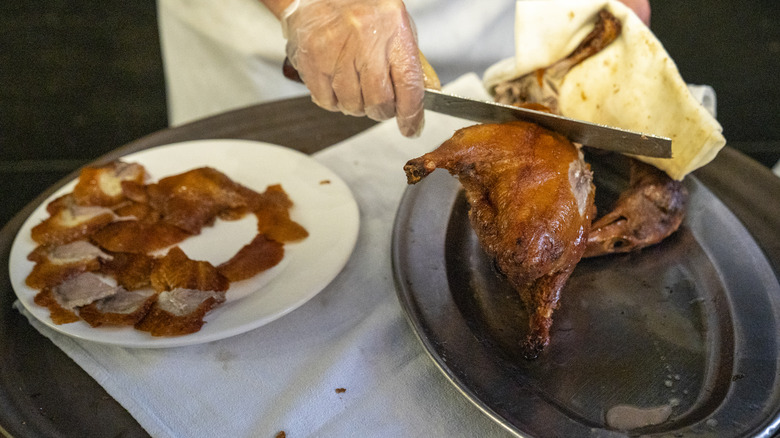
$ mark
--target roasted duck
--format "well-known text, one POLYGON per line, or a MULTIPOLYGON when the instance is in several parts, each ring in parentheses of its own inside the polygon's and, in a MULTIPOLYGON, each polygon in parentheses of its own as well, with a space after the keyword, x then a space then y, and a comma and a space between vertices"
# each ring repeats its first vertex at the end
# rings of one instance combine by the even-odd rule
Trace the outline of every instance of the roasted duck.
MULTIPOLYGON (((583 256, 594 256, 633 250, 660 242, 678 228, 684 215, 686 195, 683 185, 651 166, 632 160, 629 188, 620 195, 613 210, 591 225, 596 216, 592 175, 580 148, 563 137, 531 123, 513 122, 502 124, 475 125, 458 131, 434 151, 409 161, 405 167, 408 183, 414 184, 437 168, 444 168, 459 179, 465 190, 471 224, 485 253, 494 259, 495 265, 519 294, 529 315, 529 333, 521 343, 525 357, 534 359, 549 342, 553 311, 557 308, 561 292, 570 275, 583 256)), ((558 112, 558 90, 568 70, 603 49, 621 34, 621 22, 604 9, 599 14, 595 28, 570 55, 548 67, 530 73, 496 87, 496 101, 554 112, 558 112)))
POLYGON ((446 169, 461 181, 470 207, 469 218, 483 248, 495 261, 495 265, 519 293, 530 316, 529 334, 523 342, 524 355, 533 359, 549 342, 553 311, 557 308, 561 290, 585 251, 587 236, 595 211, 591 172, 578 149, 564 137, 533 124, 524 122, 513 123, 477 125, 459 130, 436 150, 408 162, 405 167, 408 182, 413 185, 438 168, 446 169))
POLYGON ((687 192, 680 181, 672 180, 663 172, 650 165, 631 159, 629 187, 621 193, 611 210, 599 218, 592 224, 584 257, 592 257, 615 253, 625 253, 656 244, 669 236, 677 230, 684 219, 687 200, 687 192))

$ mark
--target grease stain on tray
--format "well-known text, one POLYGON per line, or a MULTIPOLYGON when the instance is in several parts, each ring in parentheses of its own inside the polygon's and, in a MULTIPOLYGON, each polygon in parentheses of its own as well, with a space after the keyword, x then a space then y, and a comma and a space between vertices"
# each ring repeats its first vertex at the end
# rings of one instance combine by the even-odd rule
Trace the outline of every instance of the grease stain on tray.
POLYGON ((645 408, 629 405, 615 405, 606 412, 606 424, 611 428, 624 431, 628 431, 639 428, 649 426, 660 424, 668 420, 672 412, 672 404, 645 408))

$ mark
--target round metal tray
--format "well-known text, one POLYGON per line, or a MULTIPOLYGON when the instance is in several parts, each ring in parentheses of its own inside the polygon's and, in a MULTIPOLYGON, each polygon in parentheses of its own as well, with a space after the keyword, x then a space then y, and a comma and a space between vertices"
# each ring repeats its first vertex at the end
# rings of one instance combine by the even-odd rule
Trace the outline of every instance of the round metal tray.
MULTIPOLYGON (((393 262, 399 300, 411 325, 435 363, 464 395, 490 416, 518 436, 625 436, 616 421, 607 421, 607 413, 620 406, 670 414, 663 422, 631 430, 629 434, 683 436, 768 436, 777 431, 780 420, 780 288, 777 275, 756 241, 729 209, 699 180, 691 175, 685 181, 691 195, 687 218, 680 230, 661 244, 630 254, 610 256, 580 261, 562 294, 561 307, 555 312, 551 343, 536 361, 523 360, 518 344, 528 324, 518 295, 495 272, 491 262, 480 248, 467 219, 468 208, 458 181, 440 170, 406 191, 397 213, 393 241, 393 262)), ((627 181, 621 166, 594 166, 600 211, 616 196, 627 181)), ((777 217, 767 219, 766 227, 780 228, 777 217)))

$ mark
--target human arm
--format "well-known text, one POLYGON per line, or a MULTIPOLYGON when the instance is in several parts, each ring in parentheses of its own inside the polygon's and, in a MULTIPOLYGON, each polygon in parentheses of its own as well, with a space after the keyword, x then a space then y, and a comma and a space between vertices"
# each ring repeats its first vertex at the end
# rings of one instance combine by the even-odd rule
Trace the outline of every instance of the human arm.
POLYGON ((650 3, 649 0, 618 0, 627 6, 634 11, 639 18, 647 25, 649 26, 651 13, 650 3))

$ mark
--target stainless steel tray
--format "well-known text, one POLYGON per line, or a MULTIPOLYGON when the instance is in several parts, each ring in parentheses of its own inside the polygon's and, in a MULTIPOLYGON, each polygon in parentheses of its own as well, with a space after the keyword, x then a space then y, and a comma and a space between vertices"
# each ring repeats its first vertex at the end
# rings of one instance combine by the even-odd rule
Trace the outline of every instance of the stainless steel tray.
MULTIPOLYGON (((405 192, 394 225, 393 262, 399 300, 412 327, 436 364, 460 391, 488 415, 518 436, 624 436, 613 416, 608 423, 606 413, 617 414, 616 405, 672 414, 664 422, 629 431, 630 435, 699 436, 771 436, 780 424, 780 287, 777 274, 749 232, 733 214, 706 186, 693 176, 685 180, 692 197, 686 221, 675 235, 658 245, 636 253, 584 260, 578 265, 564 290, 560 309, 555 313, 551 344, 537 361, 524 361, 517 346, 527 324, 519 298, 493 270, 492 264, 480 249, 467 218, 467 206, 457 179, 440 170, 405 192)), ((622 166, 594 165, 599 207, 604 208, 627 182, 622 166)), ((779 218, 767 218, 766 226, 780 231, 779 218)))

